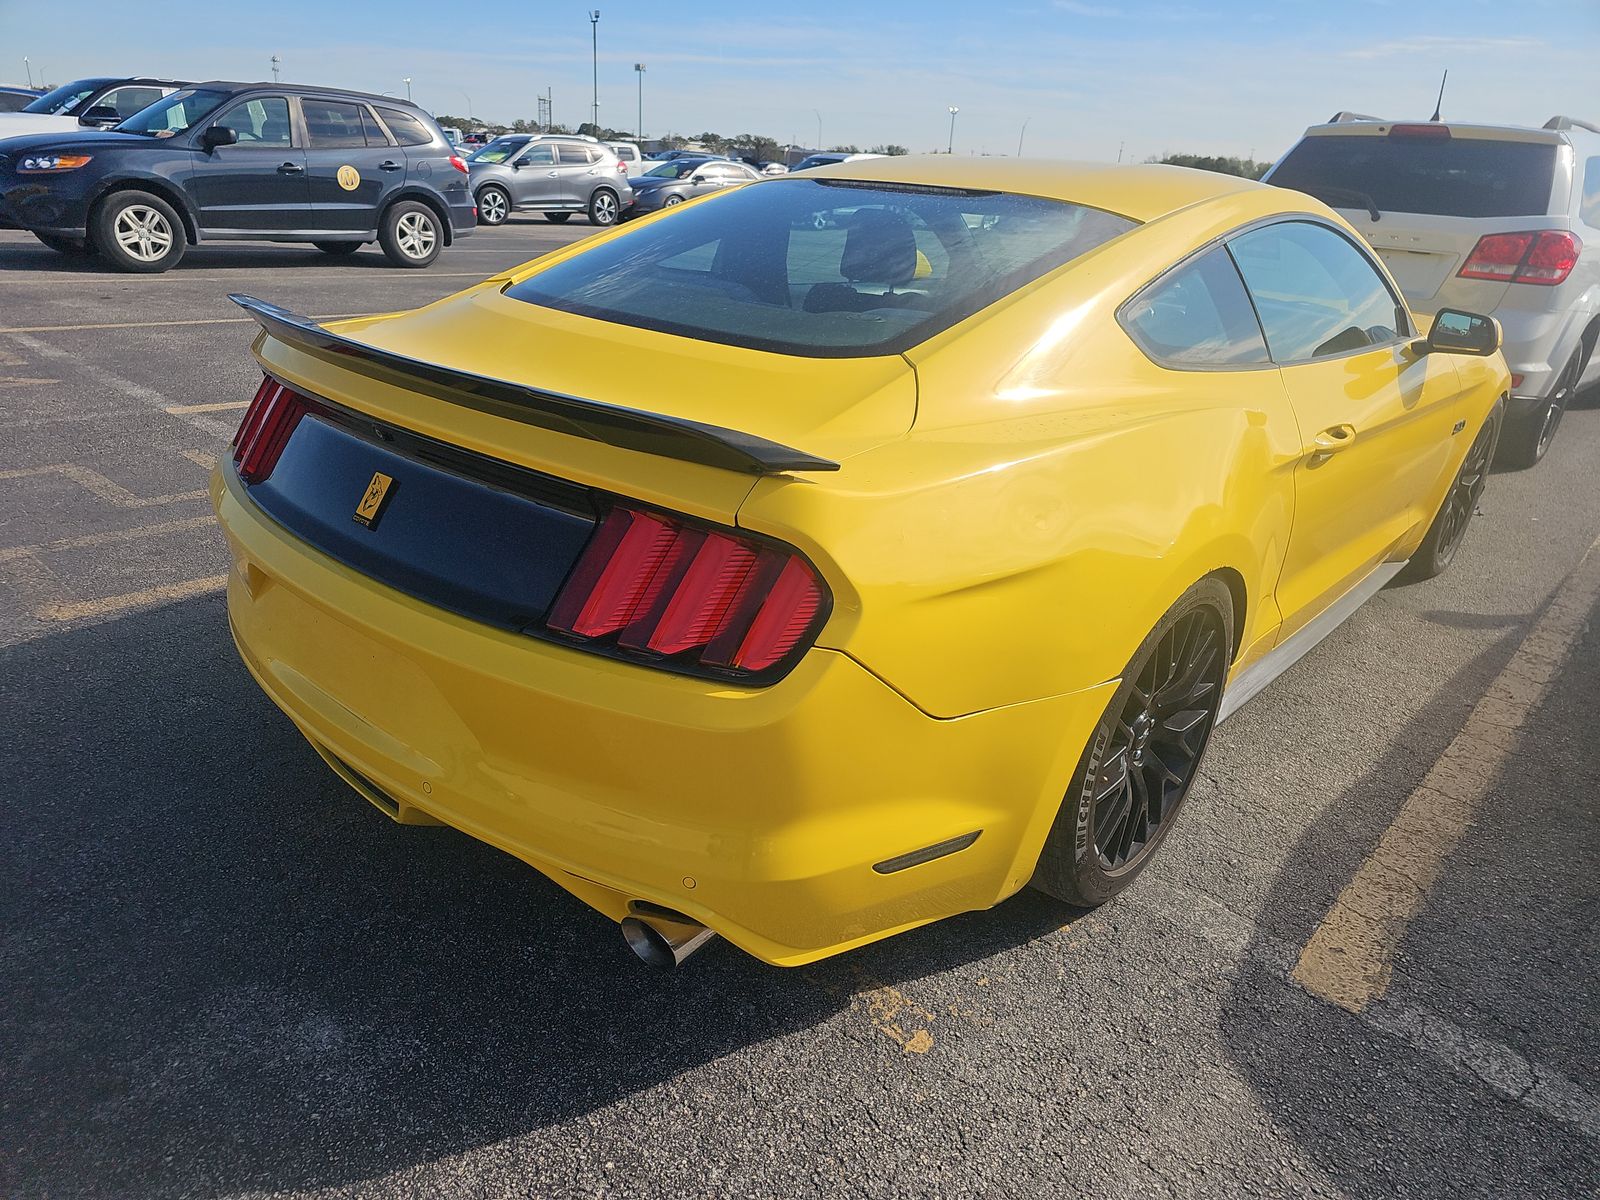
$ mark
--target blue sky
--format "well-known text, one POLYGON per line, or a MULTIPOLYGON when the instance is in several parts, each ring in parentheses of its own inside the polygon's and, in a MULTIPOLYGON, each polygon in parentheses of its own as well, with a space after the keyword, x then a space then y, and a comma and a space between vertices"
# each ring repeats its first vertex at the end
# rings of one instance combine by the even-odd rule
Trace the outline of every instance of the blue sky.
MULTIPOLYGON (((815 144, 819 117, 825 142, 900 142, 917 152, 944 148, 952 105, 957 105, 956 152, 1015 153, 1026 121, 1026 154, 1106 160, 1180 151, 1276 156, 1304 126, 1343 108, 1399 117, 1427 117, 1441 70, 1451 68, 1446 117, 1539 124, 1556 111, 1600 121, 1600 0, 1462 0, 1400 4, 1373 0, 1217 0, 1035 0, 1031 3, 961 0, 784 4, 598 0, 602 123, 631 129, 636 122, 636 61, 643 61, 645 132, 753 132, 815 144)), ((269 55, 281 55, 285 79, 403 93, 409 75, 415 99, 437 112, 464 112, 502 120, 536 115, 536 93, 552 88, 557 121, 586 120, 591 89, 588 7, 551 0, 440 5, 434 0, 279 0, 252 6, 179 6, 149 20, 128 20, 127 0, 74 5, 67 37, 61 7, 34 0, 0 0, 0 82, 24 81, 24 54, 54 82, 81 75, 146 72, 193 78, 270 78, 269 55)))

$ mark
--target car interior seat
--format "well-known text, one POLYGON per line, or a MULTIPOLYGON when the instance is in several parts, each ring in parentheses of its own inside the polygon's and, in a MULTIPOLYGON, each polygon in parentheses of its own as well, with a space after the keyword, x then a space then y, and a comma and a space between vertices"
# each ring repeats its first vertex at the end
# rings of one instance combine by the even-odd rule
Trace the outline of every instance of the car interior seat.
POLYGON ((918 298, 915 294, 896 294, 893 288, 909 284, 916 276, 919 264, 914 230, 909 220, 899 213, 878 209, 861 209, 854 214, 848 227, 840 264, 840 273, 847 283, 827 282, 814 285, 806 295, 803 308, 809 312, 863 311, 914 304, 918 298), (855 284, 884 285, 888 290, 884 293, 857 291, 855 284))

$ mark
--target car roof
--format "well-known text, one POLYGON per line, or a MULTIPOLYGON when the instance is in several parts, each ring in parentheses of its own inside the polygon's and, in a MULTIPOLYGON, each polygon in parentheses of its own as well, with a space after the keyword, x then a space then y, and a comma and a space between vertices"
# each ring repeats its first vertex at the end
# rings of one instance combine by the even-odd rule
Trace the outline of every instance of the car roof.
POLYGON ((375 94, 344 88, 301 84, 277 83, 268 81, 248 82, 215 80, 202 83, 182 85, 200 88, 225 90, 240 92, 258 89, 298 95, 331 95, 359 99, 421 113, 432 118, 420 105, 408 100, 388 95, 375 94))
POLYGON ((1029 159, 927 155, 886 157, 837 163, 807 170, 806 179, 842 179, 1011 193, 1055 199, 1100 209, 1144 222, 1208 200, 1269 186, 1239 177, 1189 168, 1159 165, 1126 165, 1029 159))
POLYGON ((1582 122, 1574 125, 1569 118, 1554 118, 1542 128, 1504 124, 1492 124, 1445 121, 1435 122, 1429 119, 1393 120, 1342 112, 1329 121, 1307 128, 1304 136, 1387 136, 1395 126, 1409 126, 1440 125, 1448 129, 1451 137, 1482 140, 1517 141, 1550 144, 1564 143, 1575 133, 1582 136, 1584 129, 1582 122), (1566 122, 1557 126, 1556 121, 1566 122))

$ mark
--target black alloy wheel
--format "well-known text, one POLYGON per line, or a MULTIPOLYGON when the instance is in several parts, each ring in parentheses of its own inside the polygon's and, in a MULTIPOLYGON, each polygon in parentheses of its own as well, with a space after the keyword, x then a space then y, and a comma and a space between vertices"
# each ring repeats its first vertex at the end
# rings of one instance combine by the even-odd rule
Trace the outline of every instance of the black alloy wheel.
POLYGON ((1585 364, 1585 349, 1580 346, 1562 370, 1551 392, 1534 412, 1515 425, 1507 426, 1503 458, 1506 465, 1518 468, 1530 468, 1540 462, 1548 450, 1560 425, 1569 402, 1572 398, 1585 364))
POLYGON ((1462 544, 1483 492, 1495 457, 1503 422, 1503 403, 1497 403, 1473 441, 1422 543, 1408 561, 1398 580, 1403 583, 1418 582, 1438 575, 1447 568, 1462 544))

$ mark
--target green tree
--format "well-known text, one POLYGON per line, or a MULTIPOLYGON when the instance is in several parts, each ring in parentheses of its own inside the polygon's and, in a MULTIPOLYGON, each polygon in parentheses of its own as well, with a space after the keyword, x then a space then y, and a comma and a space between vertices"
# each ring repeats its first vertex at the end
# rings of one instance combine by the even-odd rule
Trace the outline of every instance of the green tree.
POLYGON ((901 156, 906 155, 910 152, 904 145, 890 143, 888 144, 878 144, 871 147, 871 152, 891 156, 901 156))
POLYGON ((1230 156, 1211 156, 1179 153, 1160 156, 1151 156, 1146 162, 1179 166, 1253 179, 1259 179, 1271 166, 1272 162, 1259 162, 1251 158, 1242 158, 1230 156))

